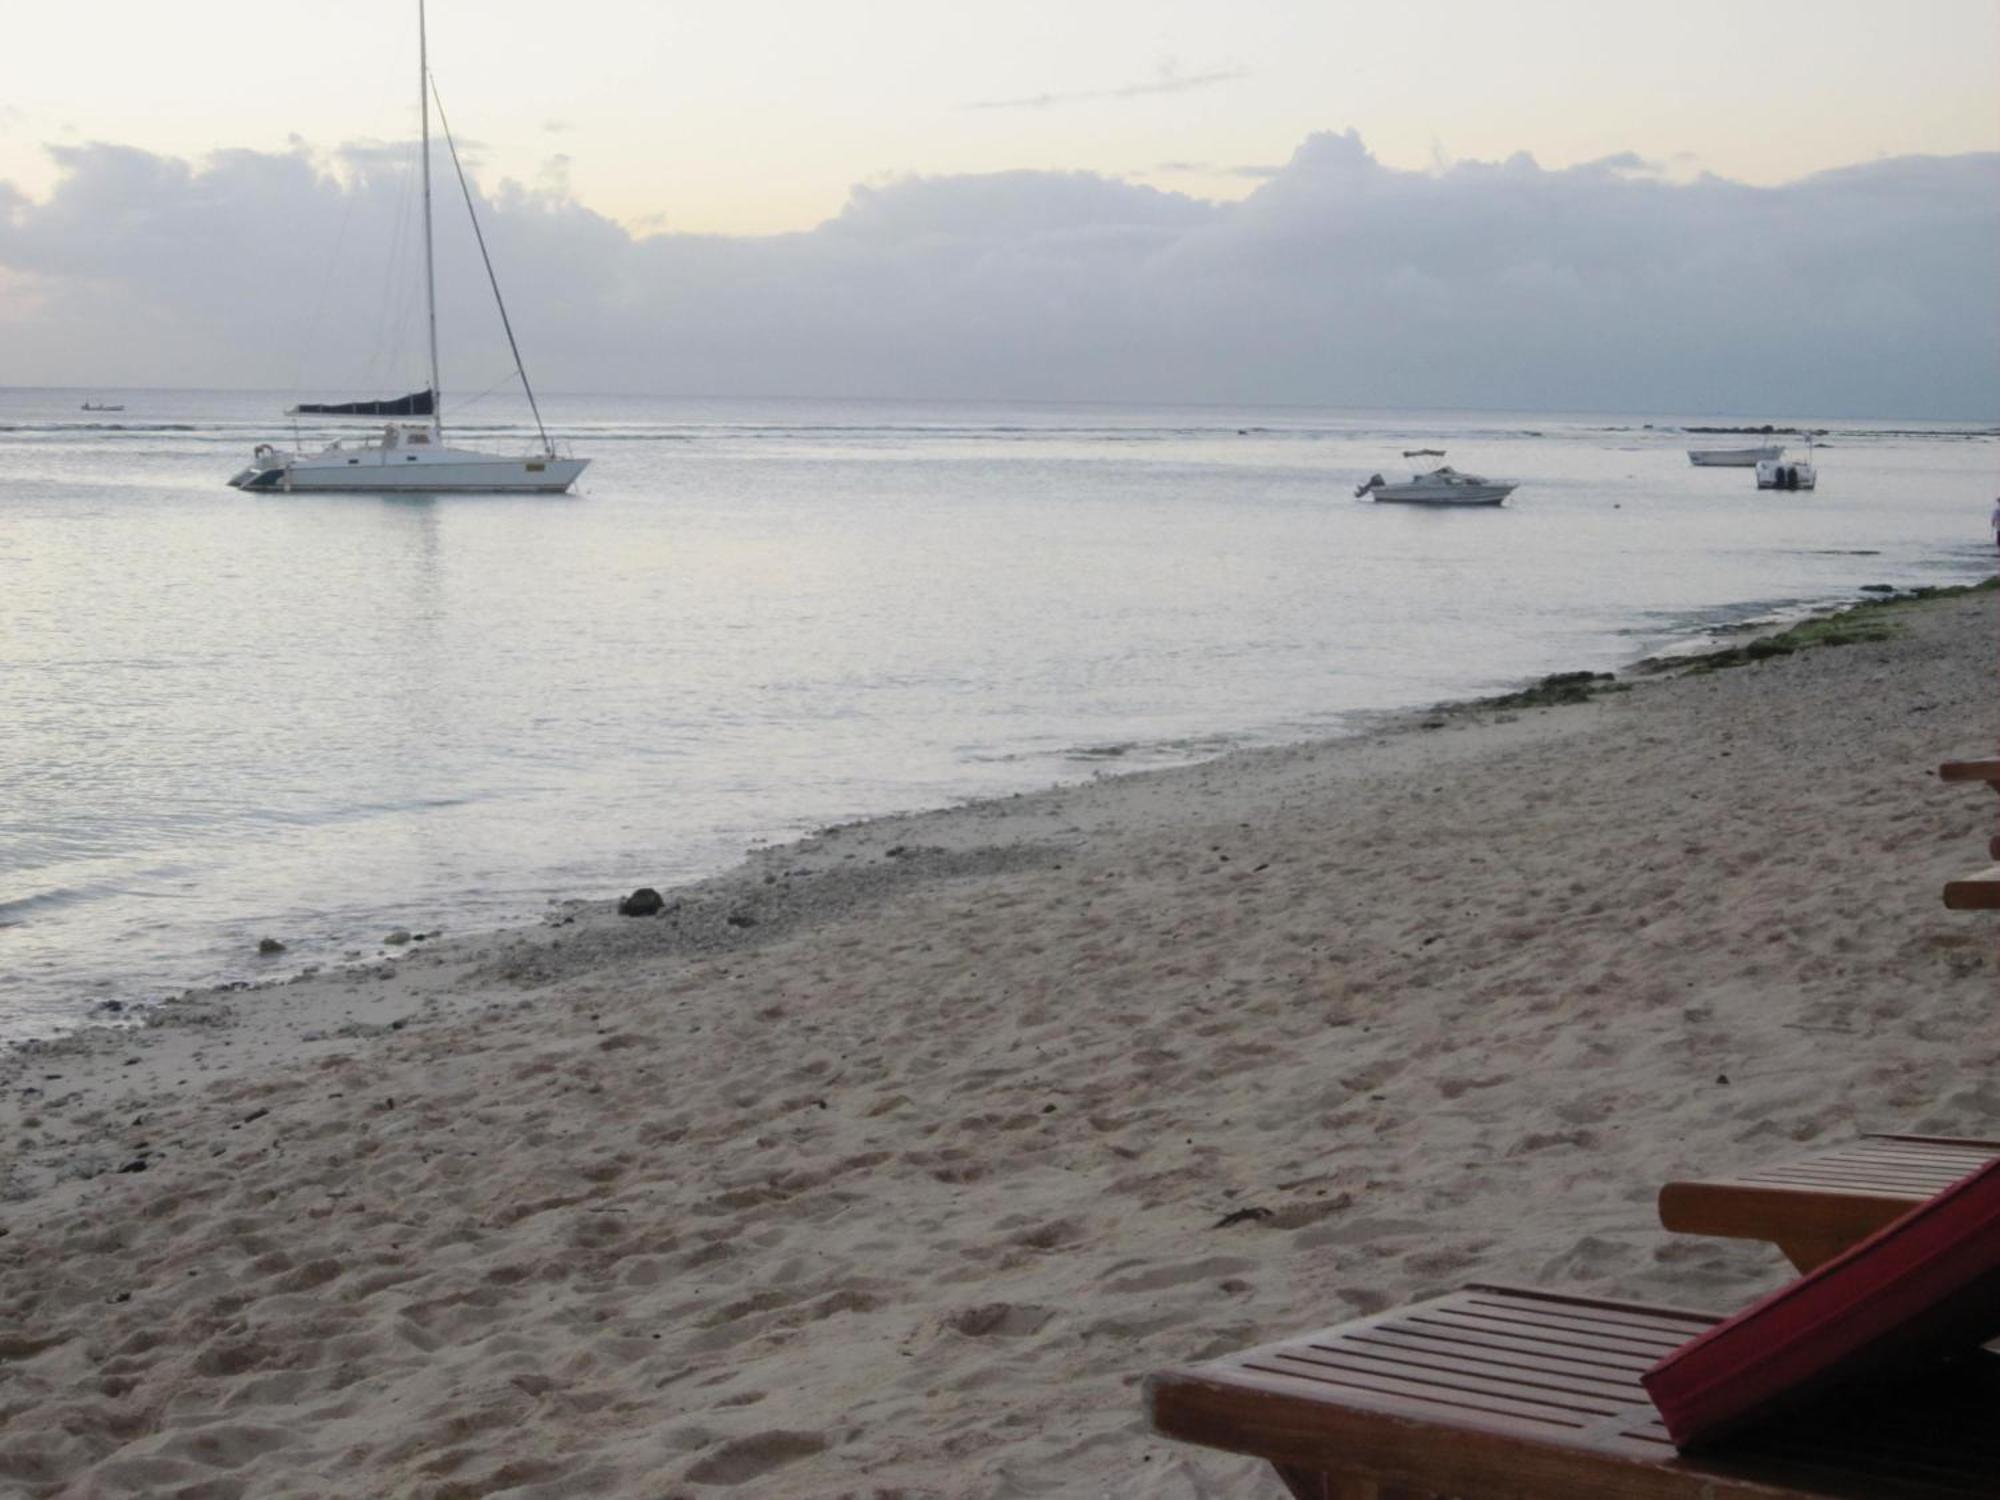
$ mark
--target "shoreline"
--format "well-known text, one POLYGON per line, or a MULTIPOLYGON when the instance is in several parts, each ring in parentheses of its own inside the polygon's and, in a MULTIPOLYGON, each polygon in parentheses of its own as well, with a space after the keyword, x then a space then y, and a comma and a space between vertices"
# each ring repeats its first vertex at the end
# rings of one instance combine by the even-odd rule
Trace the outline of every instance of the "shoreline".
MULTIPOLYGON (((1753 621, 1710 631, 1711 638, 1745 636, 1747 644, 1639 657, 1616 672, 1555 672, 1513 691, 1366 714, 1367 726, 1347 734, 1236 749, 1186 764, 1096 772, 1087 780, 834 823, 786 841, 754 845, 725 870, 663 889, 658 919, 672 935, 665 943, 626 943, 655 919, 623 917, 623 895, 551 897, 540 919, 462 933, 411 933, 407 944, 379 943, 373 956, 264 980, 200 984, 156 1002, 110 1002, 63 1032, 0 1043, 0 1093, 27 1077, 33 1060, 139 1050, 133 1084, 161 1087, 167 1073, 237 1074, 284 1063, 292 1047, 381 1036, 417 1022, 462 1017, 492 1002, 466 1000, 454 988, 465 981, 531 988, 573 968, 552 961, 570 927, 613 963, 639 950, 694 959, 748 949, 925 884, 1034 867, 1087 840, 1089 830, 1065 820, 1067 799, 1128 784, 1136 794, 1158 782, 1227 776, 1233 767, 1376 752, 1443 730, 1497 725, 1527 712, 1574 707, 1691 675, 1742 667, 1816 647, 1888 639, 1871 625, 1899 611, 2000 589, 2000 574, 1974 584, 1880 590, 1881 597, 1817 606, 1797 619, 1753 621), (220 1065, 197 1040, 247 1023, 254 1044, 220 1065), (284 1016, 254 1014, 259 996, 285 1004, 284 1016), (986 845, 985 830, 1000 821, 1011 843, 986 845), (184 1039, 149 1059, 146 1050, 167 1035, 184 1039), (1865 622, 1857 634, 1838 629, 1846 621, 1865 622)), ((0 1206, 9 1200, 10 1181, 0 1172, 0 1206)))
MULTIPOLYGON (((1333 747, 1379 736, 1438 728, 1456 715, 1561 706, 1682 672, 1740 665, 1770 654, 1753 644, 1767 637, 1788 638, 1806 626, 2000 586, 2000 576, 1990 576, 1978 584, 1909 586, 1865 585, 1858 600, 1850 595, 1798 606, 1798 612, 1701 627, 1705 644, 1635 656, 1612 671, 1562 671, 1528 681, 1518 689, 1401 708, 1357 711, 1347 716, 1351 730, 1274 743, 1238 745, 1202 759, 1125 770, 1106 763, 1079 781, 1057 781, 1031 790, 976 797, 939 806, 867 815, 752 844, 731 865, 664 889, 669 903, 746 879, 755 865, 849 828, 956 813, 982 805, 1048 796, 1125 777, 1178 774, 1244 756, 1333 747), (1711 644, 1735 636, 1754 643, 1746 648, 1711 644)), ((621 898, 551 894, 544 915, 472 930, 411 931, 408 943, 375 942, 375 952, 257 978, 215 979, 193 983, 156 999, 140 996, 108 998, 52 1034, 0 1039, 0 1084, 4 1084, 6 1060, 16 1052, 45 1048, 100 1030, 119 1036, 153 1027, 162 1009, 272 992, 355 974, 368 974, 426 952, 439 955, 567 923, 575 914, 621 898)), ((342 1024, 371 1025, 372 1006, 358 1016, 343 1017, 342 1024)))
POLYGON ((1180 1497, 1236 1494, 1252 1465, 1150 1438, 1133 1387, 1145 1372, 1483 1278, 1733 1308, 1783 1279, 1774 1251, 1661 1233, 1651 1196, 1672 1175, 1728 1170, 1868 1129, 1993 1134, 1992 924, 1941 909, 1941 881, 1981 861, 1991 800, 1935 783, 1936 764, 1995 744, 1992 588, 1898 608, 1896 632, 1651 679, 1576 704, 1417 710, 1365 733, 835 827, 667 895, 669 916, 630 919, 579 901, 535 927, 424 944, 405 957, 255 990, 197 992, 138 1029, 90 1029, 0 1059, 0 1304, 17 1333, 0 1364, 0 1471, 31 1495, 152 1493, 209 1481, 259 1495, 548 1494, 585 1479, 606 1494, 929 1497, 1094 1491, 1180 1497))

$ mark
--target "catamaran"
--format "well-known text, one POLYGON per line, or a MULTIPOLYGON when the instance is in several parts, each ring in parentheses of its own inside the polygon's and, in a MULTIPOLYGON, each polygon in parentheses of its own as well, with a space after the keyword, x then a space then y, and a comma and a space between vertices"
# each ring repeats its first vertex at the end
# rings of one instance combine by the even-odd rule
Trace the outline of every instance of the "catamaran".
POLYGON ((418 0, 424 262, 430 383, 425 390, 385 400, 298 404, 287 414, 388 420, 378 434, 358 440, 339 440, 314 453, 283 451, 271 444, 258 444, 251 464, 228 480, 236 488, 261 491, 454 492, 562 492, 571 486, 590 461, 559 452, 545 428, 527 376, 440 98, 437 109, 513 359, 540 437, 539 450, 523 455, 506 455, 446 444, 442 425, 432 221, 430 107, 436 88, 428 67, 424 0, 418 0))

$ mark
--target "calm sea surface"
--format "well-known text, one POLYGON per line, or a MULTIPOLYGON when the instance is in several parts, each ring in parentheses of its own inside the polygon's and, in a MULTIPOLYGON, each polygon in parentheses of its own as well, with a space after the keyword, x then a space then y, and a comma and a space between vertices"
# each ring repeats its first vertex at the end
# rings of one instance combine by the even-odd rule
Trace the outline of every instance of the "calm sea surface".
MULTIPOLYGON (((0 390, 0 1038, 50 1034, 108 1001, 154 1000, 192 984, 279 974, 374 947, 392 926, 470 930, 532 916, 552 898, 667 884, 724 867, 749 844, 840 820, 1341 730, 1369 712, 1488 692, 1552 670, 1612 668, 1726 622, 1854 594, 1863 584, 1951 584, 1990 572, 1996 439, 1961 429, 1830 421, 1817 494, 1756 494, 1748 471, 1691 469, 1679 418, 557 398, 551 423, 595 461, 574 497, 247 496, 223 486, 257 440, 282 437, 277 398, 259 394, 0 390), (1505 509, 1452 512, 1354 502, 1351 488, 1413 447, 1445 447, 1454 466, 1522 481, 1505 509), (124 403, 123 413, 81 413, 83 399, 124 403), (266 934, 290 945, 276 960, 255 953, 266 934)), ((508 411, 485 407, 483 442, 513 443, 508 411)))

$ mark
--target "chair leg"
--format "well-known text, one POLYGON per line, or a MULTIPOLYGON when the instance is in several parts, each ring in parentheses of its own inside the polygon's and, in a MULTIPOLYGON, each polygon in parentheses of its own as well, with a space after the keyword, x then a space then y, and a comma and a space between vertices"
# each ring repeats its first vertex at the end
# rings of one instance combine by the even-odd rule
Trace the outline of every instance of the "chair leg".
POLYGON ((1854 1242, 1850 1240, 1827 1240, 1800 1236, 1778 1241, 1778 1248, 1800 1273, 1808 1272, 1845 1251, 1854 1242))

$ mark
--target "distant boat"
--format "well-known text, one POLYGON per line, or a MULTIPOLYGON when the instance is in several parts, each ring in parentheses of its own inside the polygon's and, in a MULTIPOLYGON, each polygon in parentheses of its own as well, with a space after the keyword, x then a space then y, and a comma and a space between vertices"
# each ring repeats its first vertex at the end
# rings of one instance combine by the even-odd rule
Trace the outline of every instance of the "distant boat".
POLYGON ((123 412, 126 408, 121 404, 103 404, 87 402, 82 404, 81 410, 89 412, 123 412))
MULTIPOLYGON (((431 195, 429 106, 435 86, 428 71, 424 0, 418 0, 424 250, 430 384, 425 390, 390 399, 297 405, 290 414, 354 418, 428 419, 423 421, 390 420, 375 437, 336 441, 317 453, 285 452, 268 443, 255 447, 252 464, 228 480, 236 488, 259 491, 452 492, 562 492, 571 486, 590 461, 560 454, 546 432, 516 343, 468 189, 466 203, 513 357, 540 436, 540 451, 525 455, 503 455, 445 444, 441 419, 431 195)), ((440 122, 463 188, 464 175, 440 104, 440 122)))
POLYGON ((1816 466, 1811 462, 1812 446, 1809 438, 1807 460, 1787 462, 1777 458, 1760 461, 1756 466, 1756 485, 1759 490, 1816 490, 1816 466))
POLYGON ((1445 450, 1426 449, 1404 450, 1401 455, 1406 458, 1419 457, 1445 457, 1445 450))
POLYGON ((1491 481, 1482 476, 1459 472, 1448 465, 1424 474, 1414 475, 1406 482, 1390 484, 1378 473, 1356 489, 1356 498, 1371 496, 1375 501, 1446 506, 1498 506, 1519 486, 1515 482, 1491 481))
POLYGON ((1759 463, 1781 459, 1785 450, 1782 445, 1766 445, 1752 448, 1688 450, 1688 456, 1693 466, 1710 467, 1756 467, 1759 463))
POLYGON ((1767 461, 1760 461, 1756 467, 1756 485, 1759 490, 1814 490, 1816 486, 1816 467, 1808 462, 1767 461))

